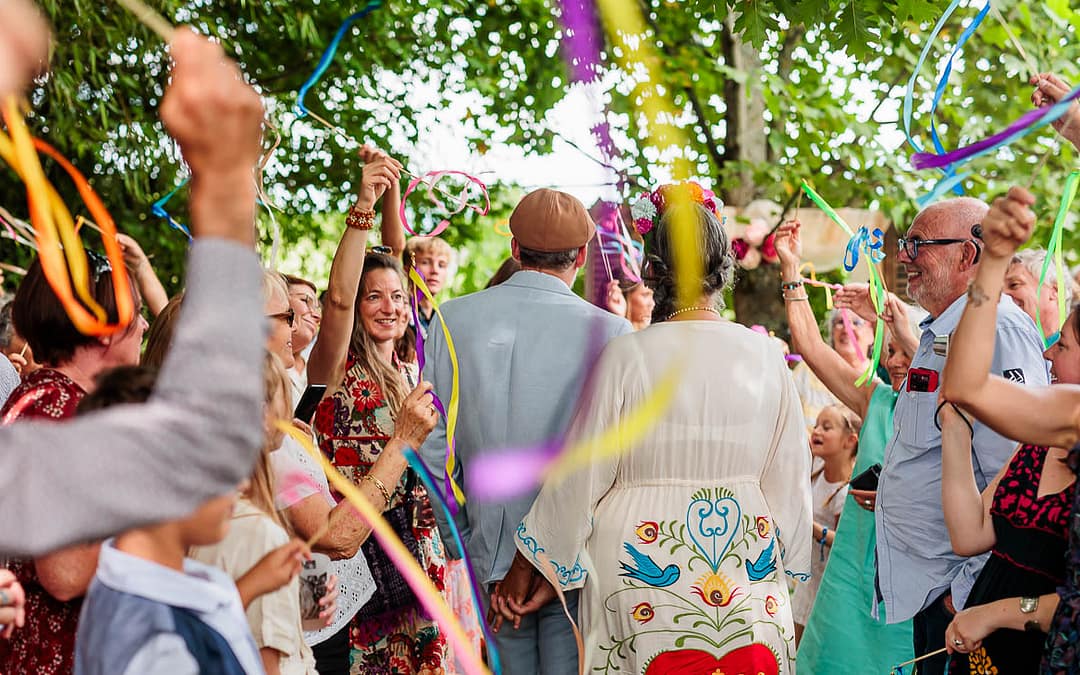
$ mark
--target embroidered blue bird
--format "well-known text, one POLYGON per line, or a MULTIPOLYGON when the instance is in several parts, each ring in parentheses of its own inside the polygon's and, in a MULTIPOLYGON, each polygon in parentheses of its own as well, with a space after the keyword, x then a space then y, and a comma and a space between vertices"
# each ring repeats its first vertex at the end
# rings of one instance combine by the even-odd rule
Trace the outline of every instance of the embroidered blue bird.
POLYGON ((759 581, 764 579, 776 570, 776 562, 773 552, 776 539, 774 537, 768 546, 761 552, 756 561, 752 563, 746 559, 746 568, 748 577, 750 581, 759 581))
POLYGON ((629 543, 624 543, 624 548, 633 560, 633 565, 625 562, 620 562, 620 566, 625 572, 619 576, 627 577, 638 580, 655 587, 666 587, 675 583, 680 578, 680 568, 674 564, 669 565, 662 570, 650 557, 640 552, 629 543))

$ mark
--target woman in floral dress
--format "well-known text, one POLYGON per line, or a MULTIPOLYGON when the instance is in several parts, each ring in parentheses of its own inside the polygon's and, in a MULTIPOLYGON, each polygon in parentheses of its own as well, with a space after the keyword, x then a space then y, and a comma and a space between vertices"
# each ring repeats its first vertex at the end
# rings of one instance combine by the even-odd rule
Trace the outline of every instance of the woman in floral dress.
MULTIPOLYGON (((399 361, 393 349, 407 308, 404 276, 398 259, 379 253, 365 253, 368 232, 374 225, 374 204, 392 182, 397 180, 399 165, 383 153, 368 150, 359 197, 346 221, 347 227, 334 259, 319 337, 308 363, 309 383, 329 385, 317 411, 314 425, 321 449, 342 474, 349 478, 384 515, 440 591, 445 588, 446 559, 427 495, 403 456, 404 445, 394 437, 396 414, 407 400, 411 403, 431 388, 419 384, 416 366, 399 361)), ((444 672, 449 664, 447 640, 419 603, 375 539, 369 536, 361 546, 377 585, 376 594, 353 619, 349 628, 352 673, 404 675, 444 672)), ((434 425, 436 410, 430 405, 430 422, 434 425)))

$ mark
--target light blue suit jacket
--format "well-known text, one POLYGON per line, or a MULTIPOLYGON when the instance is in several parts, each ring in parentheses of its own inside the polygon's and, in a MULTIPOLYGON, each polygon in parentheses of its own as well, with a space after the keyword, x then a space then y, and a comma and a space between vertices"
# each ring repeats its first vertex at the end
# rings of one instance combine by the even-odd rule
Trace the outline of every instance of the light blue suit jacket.
MULTIPOLYGON (((566 430, 582 388, 586 368, 610 339, 633 330, 628 322, 579 298, 557 277, 533 271, 520 271, 501 285, 445 303, 441 309, 455 345, 459 368, 460 409, 456 432, 458 467, 455 475, 468 500, 456 518, 480 583, 499 581, 505 576, 515 553, 514 532, 532 504, 540 487, 505 503, 480 503, 469 499, 469 489, 460 469, 480 454, 511 447, 529 446, 559 437, 566 430)), ((433 383, 436 393, 445 404, 450 402, 452 370, 443 332, 437 316, 431 323, 425 347, 424 379, 433 383)), ((446 448, 446 422, 442 418, 419 452, 442 489, 446 448)), ((449 554, 456 555, 456 549, 444 524, 440 521, 449 554)))

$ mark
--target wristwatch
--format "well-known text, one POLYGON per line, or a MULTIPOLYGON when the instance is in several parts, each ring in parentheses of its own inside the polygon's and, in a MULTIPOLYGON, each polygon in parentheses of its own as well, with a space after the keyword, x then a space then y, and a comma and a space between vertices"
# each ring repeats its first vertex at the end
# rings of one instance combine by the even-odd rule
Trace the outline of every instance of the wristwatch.
MULTIPOLYGON (((1039 603, 1039 596, 1032 597, 1021 597, 1019 602, 1021 613, 1027 615, 1032 614, 1037 610, 1039 603)), ((1025 622, 1024 627, 1025 631, 1030 632, 1041 632, 1042 630, 1038 620, 1033 619, 1025 622)))

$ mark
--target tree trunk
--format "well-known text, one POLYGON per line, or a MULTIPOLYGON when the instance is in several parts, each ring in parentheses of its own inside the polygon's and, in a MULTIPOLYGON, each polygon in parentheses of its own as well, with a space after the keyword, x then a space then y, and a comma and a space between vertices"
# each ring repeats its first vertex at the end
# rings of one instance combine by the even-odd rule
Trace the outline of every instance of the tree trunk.
MULTIPOLYGON (((761 63, 758 51, 752 45, 743 42, 734 30, 733 20, 730 14, 724 25, 723 38, 724 54, 728 65, 747 75, 744 85, 730 78, 724 86, 726 133, 724 160, 739 167, 738 181, 726 186, 723 190, 725 201, 732 206, 744 207, 754 199, 757 193, 752 167, 767 162, 767 146, 764 114, 765 106, 760 77, 761 63)), ((739 270, 734 287, 734 308, 737 321, 745 325, 759 324, 782 335, 787 335, 787 319, 780 292, 780 281, 777 266, 763 264, 755 270, 739 270)))

